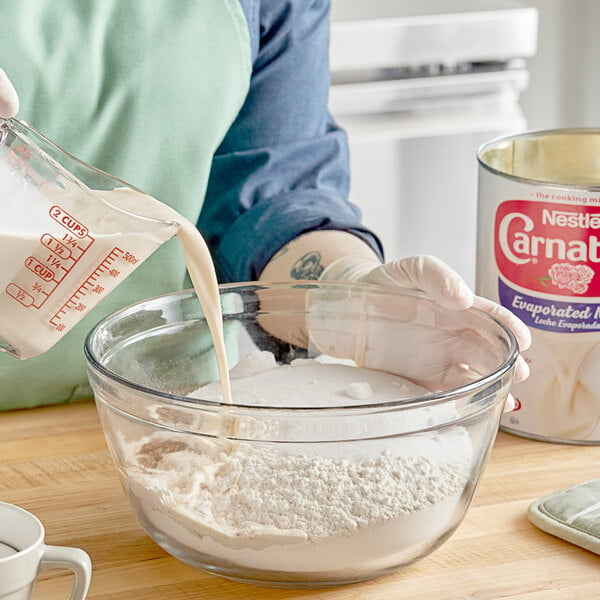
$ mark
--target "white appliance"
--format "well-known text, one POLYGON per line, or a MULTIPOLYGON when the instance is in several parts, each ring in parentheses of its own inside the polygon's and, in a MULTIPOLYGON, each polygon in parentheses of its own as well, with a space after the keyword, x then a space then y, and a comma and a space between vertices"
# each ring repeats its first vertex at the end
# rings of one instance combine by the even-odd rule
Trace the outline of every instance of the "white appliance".
POLYGON ((348 131, 351 157, 351 200, 362 209, 364 222, 380 236, 388 259, 415 254, 434 254, 452 266, 474 287, 475 281, 477 182, 476 152, 481 143, 499 135, 524 129, 527 125, 518 98, 529 82, 525 59, 535 54, 537 42, 537 9, 509 0, 333 0, 330 57, 332 76, 330 111, 338 123, 348 131))

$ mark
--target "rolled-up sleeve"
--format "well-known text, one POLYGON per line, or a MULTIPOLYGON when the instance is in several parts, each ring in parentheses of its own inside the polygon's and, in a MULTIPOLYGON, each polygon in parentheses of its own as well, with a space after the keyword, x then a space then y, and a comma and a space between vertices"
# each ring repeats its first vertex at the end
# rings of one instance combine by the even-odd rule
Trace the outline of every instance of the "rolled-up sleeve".
POLYGON ((349 231, 362 238, 381 256, 381 245, 375 236, 361 224, 359 208, 348 201, 349 175, 348 145, 345 133, 335 125, 327 109, 329 82, 328 52, 329 40, 329 2, 324 0, 245 0, 241 3, 247 16, 254 52, 253 73, 247 100, 214 157, 205 201, 198 225, 210 247, 220 281, 241 281, 256 280, 271 257, 285 244, 304 232, 333 229, 349 231))

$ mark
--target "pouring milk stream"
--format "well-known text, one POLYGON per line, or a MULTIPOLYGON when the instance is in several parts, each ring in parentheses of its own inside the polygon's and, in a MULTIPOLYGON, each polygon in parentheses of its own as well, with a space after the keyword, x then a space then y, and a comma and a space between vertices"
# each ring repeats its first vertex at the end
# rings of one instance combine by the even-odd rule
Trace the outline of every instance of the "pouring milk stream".
POLYGON ((203 238, 195 226, 167 205, 69 156, 22 122, 12 120, 0 121, 0 196, 6 217, 0 221, 0 348, 18 358, 29 358, 45 352, 163 243, 175 235, 179 238, 191 279, 203 310, 213 339, 225 401, 230 402, 231 398, 218 285, 213 263, 203 238), (62 166, 63 160, 89 172, 108 189, 91 190, 62 166), (55 161, 46 150, 58 156, 62 164, 55 161))

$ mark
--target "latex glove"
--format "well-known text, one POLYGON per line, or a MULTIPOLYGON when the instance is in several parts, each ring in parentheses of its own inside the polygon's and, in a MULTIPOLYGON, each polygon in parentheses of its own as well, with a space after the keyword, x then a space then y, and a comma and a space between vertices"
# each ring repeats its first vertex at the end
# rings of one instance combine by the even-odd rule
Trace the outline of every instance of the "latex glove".
POLYGON ((13 117, 17 114, 19 107, 19 99, 15 89, 5 72, 0 67, 0 118, 9 118, 13 117))
MULTIPOLYGON (((456 272, 437 258, 430 256, 414 256, 383 264, 363 256, 348 256, 336 261, 326 268, 319 280, 327 281, 349 281, 366 283, 393 289, 398 287, 421 290, 442 307, 460 311, 474 306, 492 315, 506 325, 515 335, 520 350, 526 349, 532 343, 528 327, 507 309, 489 300, 476 296, 456 272)), ((475 363, 481 362, 480 354, 489 351, 492 346, 475 327, 470 328, 467 319, 463 329, 444 332, 437 328, 415 328, 414 334, 427 343, 427 352, 418 356, 409 348, 400 356, 398 347, 369 352, 368 345, 376 347, 382 339, 392 339, 383 332, 369 331, 363 343, 368 347, 359 351, 361 366, 390 371, 409 378, 430 389, 441 389, 463 384, 477 377, 475 373, 464 370, 465 347, 475 363)), ((514 381, 521 381, 527 377, 529 370, 523 358, 519 355, 515 368, 514 381)), ((417 310, 408 301, 402 306, 397 306, 394 310, 405 311, 417 310)), ((514 400, 510 396, 506 404, 506 410, 514 409, 514 400)), ((356 340, 349 337, 342 344, 355 344, 356 340)), ((350 351, 357 357, 357 350, 354 346, 350 351)), ((406 326, 403 326, 403 336, 407 335, 406 326)), ((339 337, 336 344, 340 345, 339 337)))

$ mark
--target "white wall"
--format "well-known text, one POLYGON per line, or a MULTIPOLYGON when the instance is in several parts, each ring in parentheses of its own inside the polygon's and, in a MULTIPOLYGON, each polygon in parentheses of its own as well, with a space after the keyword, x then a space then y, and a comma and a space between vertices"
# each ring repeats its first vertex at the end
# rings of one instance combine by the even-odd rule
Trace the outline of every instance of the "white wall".
POLYGON ((600 127, 600 0, 527 0, 526 4, 538 7, 539 18, 538 54, 527 61, 531 78, 529 87, 522 96, 522 103, 530 129, 583 126, 600 127))

